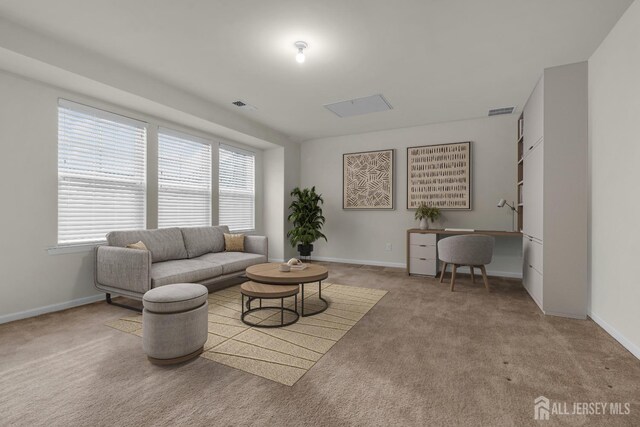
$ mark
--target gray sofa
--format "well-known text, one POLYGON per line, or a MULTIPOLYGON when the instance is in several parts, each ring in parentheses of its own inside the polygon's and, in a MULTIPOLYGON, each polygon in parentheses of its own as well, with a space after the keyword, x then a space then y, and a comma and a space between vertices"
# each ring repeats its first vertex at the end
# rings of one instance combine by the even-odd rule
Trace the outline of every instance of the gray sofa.
POLYGON ((268 242, 266 237, 247 235, 245 239, 245 252, 225 252, 224 238, 223 233, 230 233, 227 226, 172 228, 149 230, 114 231, 107 234, 107 245, 96 247, 95 286, 106 293, 107 301, 111 303, 110 294, 117 294, 141 300, 146 291, 168 284, 181 283, 200 283, 211 289, 226 287, 225 280, 243 275, 246 268, 252 265, 267 262, 268 256, 268 242), (148 250, 130 249, 125 246, 142 240, 148 250))

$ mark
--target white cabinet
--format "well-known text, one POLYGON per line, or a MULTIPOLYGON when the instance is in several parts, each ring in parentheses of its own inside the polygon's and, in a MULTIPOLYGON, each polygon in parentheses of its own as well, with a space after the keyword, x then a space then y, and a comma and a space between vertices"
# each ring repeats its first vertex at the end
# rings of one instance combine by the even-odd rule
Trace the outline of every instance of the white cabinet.
POLYGON ((543 244, 525 236, 523 240, 523 269, 527 268, 531 268, 535 270, 542 275, 543 273, 543 244))
POLYGON ((524 266, 523 273, 523 281, 525 288, 538 306, 543 307, 543 276, 538 272, 534 269, 528 266, 524 266))
POLYGON ((543 242, 544 200, 543 194, 544 192, 544 142, 541 142, 534 146, 524 159, 524 165, 523 202, 526 209, 523 224, 523 233, 543 242))
POLYGON ((431 260, 436 258, 436 245, 411 245, 410 248, 411 254, 410 258, 427 259, 431 260))
POLYGON ((436 234, 432 233, 411 232, 410 234, 409 241, 410 245, 417 246, 436 246, 436 234))
POLYGON ((433 276, 437 275, 437 235, 432 233, 409 232, 408 243, 408 266, 410 275, 422 275, 433 276))
POLYGON ((526 104, 523 113, 523 181, 522 188, 523 218, 523 285, 544 313, 568 317, 585 318, 587 306, 587 270, 588 266, 587 241, 587 214, 588 210, 587 183, 587 62, 546 69, 526 104))
POLYGON ((538 82, 525 106, 523 113, 524 119, 523 145, 524 151, 524 156, 526 157, 536 144, 543 138, 544 132, 544 78, 541 78, 538 82))
POLYGON ((437 261, 434 259, 417 258, 411 257, 409 261, 409 275, 417 275, 436 276, 437 272, 437 261))

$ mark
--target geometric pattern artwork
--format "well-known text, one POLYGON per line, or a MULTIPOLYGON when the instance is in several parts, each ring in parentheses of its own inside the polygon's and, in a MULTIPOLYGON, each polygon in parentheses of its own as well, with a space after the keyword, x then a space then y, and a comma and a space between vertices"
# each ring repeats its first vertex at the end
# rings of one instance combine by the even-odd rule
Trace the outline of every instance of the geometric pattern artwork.
POLYGON ((460 143, 444 144, 407 148, 407 209, 415 209, 423 202, 430 206, 442 209, 450 209, 471 210, 471 142, 462 142, 460 143))
POLYGON ((343 209, 394 209, 393 184, 394 149, 385 150, 355 153, 348 153, 343 155, 343 209))
MULTIPOLYGON (((313 367, 317 361, 331 349, 388 291, 322 282, 322 296, 329 301, 329 308, 322 313, 307 317, 302 317, 294 324, 278 328, 255 328, 245 324, 240 320, 241 310, 241 297, 239 285, 208 294, 208 338, 200 358, 216 362, 238 370, 289 386, 293 385, 313 367)), ((143 333, 142 315, 137 314, 108 322, 106 326, 141 337, 143 333)), ((268 310, 247 315, 249 321, 265 324, 280 323, 280 311, 268 310)), ((318 310, 317 286, 310 284, 305 286, 305 310, 318 310)), ((279 308, 280 300, 263 300, 263 306, 275 305, 279 308)), ((285 301, 285 307, 293 308, 293 301, 285 301)))

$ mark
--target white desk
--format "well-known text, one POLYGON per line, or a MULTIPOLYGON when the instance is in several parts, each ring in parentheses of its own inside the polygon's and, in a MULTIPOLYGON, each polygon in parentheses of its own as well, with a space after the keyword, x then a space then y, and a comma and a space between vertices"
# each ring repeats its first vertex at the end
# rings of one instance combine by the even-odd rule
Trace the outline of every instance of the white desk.
POLYGON ((417 275, 436 276, 438 271, 437 242, 440 235, 453 235, 476 234, 507 237, 515 237, 522 238, 522 232, 491 230, 458 231, 439 229, 429 229, 425 230, 415 229, 409 229, 406 231, 407 259, 407 273, 410 275, 417 275))

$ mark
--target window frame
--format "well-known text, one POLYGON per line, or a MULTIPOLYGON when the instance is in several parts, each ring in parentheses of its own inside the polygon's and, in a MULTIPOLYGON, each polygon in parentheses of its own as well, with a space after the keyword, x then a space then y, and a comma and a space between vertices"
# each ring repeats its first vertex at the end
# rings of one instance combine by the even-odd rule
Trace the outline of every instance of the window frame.
POLYGON ((184 227, 189 227, 195 225, 176 225, 176 224, 164 226, 160 223, 161 219, 161 208, 160 204, 161 190, 161 175, 162 173, 160 165, 161 157, 161 135, 165 135, 171 138, 181 139, 191 143, 204 145, 209 148, 208 177, 208 216, 207 227, 213 225, 213 213, 214 193, 213 178, 214 174, 213 161, 213 143, 211 140, 163 126, 157 126, 157 196, 158 200, 157 207, 157 224, 158 228, 184 227))
MULTIPOLYGON (((60 224, 61 216, 61 181, 65 175, 61 171, 60 163, 61 155, 61 135, 63 130, 61 125, 62 111, 64 109, 77 113, 92 116, 98 119, 106 120, 127 126, 137 127, 142 130, 142 136, 140 141, 143 145, 139 153, 141 157, 141 181, 131 187, 138 187, 141 191, 142 199, 141 203, 142 209, 140 213, 142 220, 142 228, 147 228, 148 192, 148 170, 147 166, 149 134, 149 123, 110 111, 63 98, 58 98, 56 111, 57 115, 56 168, 57 175, 56 196, 56 245, 52 248, 48 248, 49 254, 73 253, 106 243, 106 238, 100 239, 89 239, 81 241, 61 241, 60 224)), ((114 183, 122 182, 114 179, 114 183)), ((133 149, 138 152, 134 144, 133 149)), ((117 224, 113 229, 118 229, 117 224)), ((98 177, 95 181, 101 181, 98 177)))
POLYGON ((224 143, 219 143, 218 152, 218 221, 220 225, 228 225, 221 218, 221 209, 222 205, 221 201, 223 192, 220 179, 222 167, 222 160, 221 151, 223 150, 243 155, 253 157, 253 163, 252 180, 253 186, 251 194, 252 198, 252 216, 251 220, 252 224, 252 228, 232 229, 230 227, 230 232, 250 234, 256 231, 257 213, 257 208, 256 204, 257 196, 256 190, 257 166, 257 152, 224 143))

